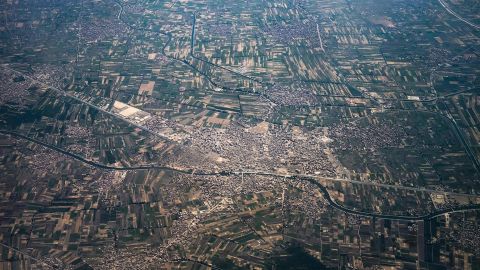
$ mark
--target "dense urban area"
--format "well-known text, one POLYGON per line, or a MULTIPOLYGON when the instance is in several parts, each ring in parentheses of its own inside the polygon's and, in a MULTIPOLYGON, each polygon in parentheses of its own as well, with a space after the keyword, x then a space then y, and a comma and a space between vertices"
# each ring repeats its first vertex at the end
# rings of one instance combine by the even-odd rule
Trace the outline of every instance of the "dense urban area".
POLYGON ((480 0, 248 0, 0 0, 0 269, 173 269, 192 270, 267 269, 480 269, 480 0))

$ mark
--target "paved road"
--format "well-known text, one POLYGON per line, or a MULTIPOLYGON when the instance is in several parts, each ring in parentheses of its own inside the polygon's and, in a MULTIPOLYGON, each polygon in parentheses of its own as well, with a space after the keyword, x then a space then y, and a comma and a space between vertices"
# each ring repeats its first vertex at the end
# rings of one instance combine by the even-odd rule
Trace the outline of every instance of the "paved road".
POLYGON ((225 67, 214 63, 209 61, 210 60, 200 58, 200 57, 195 56, 194 51, 195 40, 196 20, 196 11, 193 15, 192 29, 191 38, 191 45, 190 56, 195 59, 205 63, 206 64, 222 69, 239 76, 252 81, 256 82, 260 84, 266 84, 266 83, 262 81, 252 77, 245 75, 241 73, 225 67))
MULTIPOLYGON (((259 171, 241 171, 201 172, 197 172, 191 169, 183 170, 165 166, 151 165, 131 167, 114 167, 94 162, 60 148, 16 132, 10 131, 0 130, 0 133, 15 136, 41 145, 61 153, 92 166, 102 169, 127 171, 138 170, 160 169, 184 174, 188 174, 202 176, 224 176, 245 174, 254 175, 258 175, 278 177, 282 177, 310 182, 319 188, 322 193, 331 206, 346 213, 355 214, 355 215, 396 220, 409 220, 413 221, 420 220, 427 220, 444 214, 465 211, 480 210, 480 205, 471 205, 461 206, 454 209, 448 209, 436 211, 426 215, 420 216, 413 216, 391 215, 367 212, 348 208, 339 204, 332 199, 327 188, 317 181, 321 179, 350 182, 354 180, 329 178, 317 176, 305 175, 301 174, 295 175, 290 175, 259 171)), ((398 186, 375 184, 384 187, 392 187, 400 189, 410 189, 427 192, 434 192, 438 193, 438 191, 398 186)), ((451 193, 452 194, 466 196, 476 196, 467 194, 451 193)), ((363 182, 355 181, 356 182, 364 184, 363 182)))
POLYGON ((30 259, 38 262, 48 266, 55 269, 59 268, 58 266, 51 263, 47 262, 44 260, 33 256, 29 254, 28 253, 14 247, 4 243, 0 242, 0 246, 13 250, 16 252, 21 254, 26 257, 30 258, 30 259))
POLYGON ((472 162, 478 173, 480 173, 480 163, 477 158, 476 153, 475 155, 474 150, 471 149, 470 145, 463 136, 463 133, 461 129, 458 125, 457 122, 450 112, 448 108, 444 111, 446 112, 446 116, 454 127, 454 131, 459 140, 464 147, 465 150, 468 156, 472 162))
POLYGON ((441 191, 432 189, 415 187, 411 187, 396 185, 384 184, 380 183, 366 182, 356 180, 339 178, 325 177, 317 175, 299 174, 281 174, 269 172, 259 171, 235 171, 230 173, 238 175, 243 174, 271 176, 280 177, 285 177, 289 178, 294 177, 309 178, 319 180, 323 180, 339 182, 345 182, 364 185, 375 186, 379 187, 397 189, 414 191, 419 192, 426 192, 439 193, 447 195, 459 196, 474 197, 480 197, 480 194, 468 194, 455 192, 441 191))
POLYGON ((133 126, 145 131, 157 137, 161 137, 161 138, 166 140, 171 141, 170 139, 162 135, 143 126, 124 118, 120 116, 95 105, 84 100, 70 93, 56 87, 47 84, 29 75, 9 67, 8 64, 1 64, 3 68, 15 73, 19 74, 28 79, 39 84, 55 91, 64 96, 68 97, 93 108, 104 113, 128 123, 133 126))
POLYGON ((467 24, 476 29, 480 29, 480 26, 474 23, 473 23, 466 19, 461 16, 449 7, 447 3, 446 4, 444 0, 438 0, 438 1, 447 12, 454 16, 461 21, 467 24))
MULTIPOLYGON (((417 217, 384 215, 359 211, 346 208, 338 204, 332 200, 326 188, 316 181, 320 179, 334 181, 338 181, 378 186, 380 187, 402 189, 423 192, 439 192, 439 191, 420 188, 371 183, 367 183, 353 180, 330 178, 301 174, 291 175, 278 174, 270 172, 255 171, 251 172, 196 172, 190 169, 184 170, 163 166, 151 165, 128 167, 115 167, 93 162, 75 154, 69 152, 57 147, 15 132, 7 131, 0 131, 0 133, 9 134, 15 136, 37 143, 95 167, 103 169, 128 171, 129 170, 139 170, 158 169, 172 171, 179 173, 199 175, 223 175, 221 176, 244 173, 243 174, 265 175, 279 177, 293 177, 305 180, 310 181, 320 188, 331 205, 345 212, 361 215, 386 218, 391 219, 415 220, 424 219, 430 215, 417 217)), ((145 127, 121 117, 93 104, 85 101, 73 95, 58 88, 50 86, 22 72, 12 69, 6 65, 1 65, 6 69, 19 74, 35 82, 47 87, 73 99, 94 108, 111 116, 124 121, 134 126, 150 133, 168 140, 169 139, 145 127)), ((193 47, 196 15, 194 13, 194 18, 192 32, 192 57, 202 61, 204 60, 193 56, 193 47)), ((464 194, 449 192, 442 192, 448 195, 473 196, 477 195, 464 194)), ((475 206, 471 209, 459 209, 463 211, 466 210, 479 209, 480 206, 475 206)), ((189 65, 188 62, 177 59, 174 60, 181 61, 189 65)), ((208 63, 220 67, 222 67, 212 63, 208 63)), ((171 35, 168 36, 170 42, 171 35)), ((448 210, 451 212, 458 210, 448 210)), ((121 11, 118 16, 121 16, 121 11)), ((454 126, 457 123, 453 122, 454 126)))
POLYGON ((118 1, 115 1, 116 4, 120 6, 120 10, 117 16, 117 20, 118 18, 120 21, 121 15, 122 15, 124 10, 124 6, 118 1))
MULTIPOLYGON (((59 152, 72 158, 94 167, 107 170, 128 171, 157 169, 187 174, 192 174, 193 170, 183 170, 170 167, 154 165, 149 165, 126 167, 121 167, 111 166, 95 162, 87 159, 81 156, 67 151, 63 149, 53 145, 49 144, 37 139, 26 136, 17 132, 4 130, 0 130, 0 134, 6 134, 21 138, 30 141, 48 148, 59 152)), ((217 175, 221 173, 195 173, 195 175, 205 175, 203 176, 212 175, 217 175)))
POLYGON ((27 140, 59 152, 72 158, 80 161, 84 163, 101 169, 123 171, 145 170, 156 169, 170 171, 179 173, 196 175, 201 176, 211 176, 246 175, 255 175, 270 176, 284 178, 290 178, 294 177, 309 178, 319 180, 323 180, 339 182, 343 182, 387 188, 407 190, 419 192, 427 192, 438 193, 447 195, 473 197, 480 197, 480 194, 468 194, 455 192, 441 191, 431 189, 423 188, 394 185, 360 181, 356 180, 318 176, 319 175, 297 174, 284 174, 262 171, 232 171, 210 172, 206 172, 196 171, 192 169, 180 169, 167 166, 160 166, 155 164, 138 166, 125 167, 111 166, 89 160, 79 155, 67 151, 63 149, 34 138, 32 138, 17 132, 4 130, 0 130, 0 134, 5 134, 10 135, 27 140))
POLYGON ((193 57, 195 42, 195 36, 196 20, 196 14, 194 11, 193 15, 192 30, 191 36, 190 53, 193 57))
POLYGON ((375 213, 358 210, 351 209, 343 206, 334 201, 329 194, 328 190, 322 185, 318 182, 311 178, 302 178, 305 180, 317 186, 323 194, 325 199, 328 201, 331 206, 346 213, 348 213, 361 216, 379 218, 393 220, 414 221, 429 220, 434 218, 445 214, 457 212, 474 211, 480 210, 480 205, 470 205, 460 206, 454 209, 447 209, 435 211, 431 213, 425 215, 419 216, 412 216, 392 215, 375 213))

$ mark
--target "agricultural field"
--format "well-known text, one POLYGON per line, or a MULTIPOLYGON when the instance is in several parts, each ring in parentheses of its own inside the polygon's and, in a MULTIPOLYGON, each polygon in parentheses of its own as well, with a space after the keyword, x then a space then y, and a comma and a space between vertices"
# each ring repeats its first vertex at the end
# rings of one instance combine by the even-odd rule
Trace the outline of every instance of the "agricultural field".
POLYGON ((214 0, 0 0, 0 269, 175 269, 190 270, 269 269, 479 269, 480 255, 480 2, 476 0, 254 0, 250 1, 214 0))

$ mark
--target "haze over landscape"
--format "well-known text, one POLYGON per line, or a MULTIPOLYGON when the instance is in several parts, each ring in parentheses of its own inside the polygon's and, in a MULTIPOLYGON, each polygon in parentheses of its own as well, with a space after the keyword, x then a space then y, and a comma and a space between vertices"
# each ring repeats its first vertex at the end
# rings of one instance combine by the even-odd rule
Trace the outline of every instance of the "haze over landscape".
POLYGON ((267 269, 480 269, 480 0, 253 0, 0 0, 0 269, 173 269, 192 270, 267 269))

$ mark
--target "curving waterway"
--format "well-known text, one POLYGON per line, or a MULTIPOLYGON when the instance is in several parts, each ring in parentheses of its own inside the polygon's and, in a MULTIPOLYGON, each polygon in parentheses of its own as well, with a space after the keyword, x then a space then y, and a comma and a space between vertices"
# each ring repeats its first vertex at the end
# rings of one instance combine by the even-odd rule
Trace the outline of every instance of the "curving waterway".
MULTIPOLYGON (((394 215, 368 212, 349 208, 339 204, 332 199, 327 188, 317 181, 314 177, 310 177, 303 175, 283 175, 267 172, 257 171, 259 172, 248 172, 243 174, 283 177, 291 179, 295 179, 308 182, 316 186, 321 192, 329 204, 331 206, 343 212, 360 216, 393 220, 414 221, 429 220, 442 215, 450 213, 472 211, 480 210, 480 205, 467 205, 461 206, 451 209, 444 209, 435 211, 425 215, 416 216, 394 215)), ((167 166, 151 165, 124 167, 111 166, 99 163, 86 159, 81 156, 67 151, 61 148, 55 146, 13 131, 0 130, 0 134, 8 135, 26 140, 43 146, 53 150, 57 151, 74 159, 97 168, 108 170, 126 171, 145 170, 155 169, 169 171, 183 174, 187 174, 199 176, 221 176, 238 175, 239 172, 228 171, 212 172, 208 172, 196 171, 192 169, 179 169, 167 166)), ((152 202, 144 202, 148 204, 152 202)))

